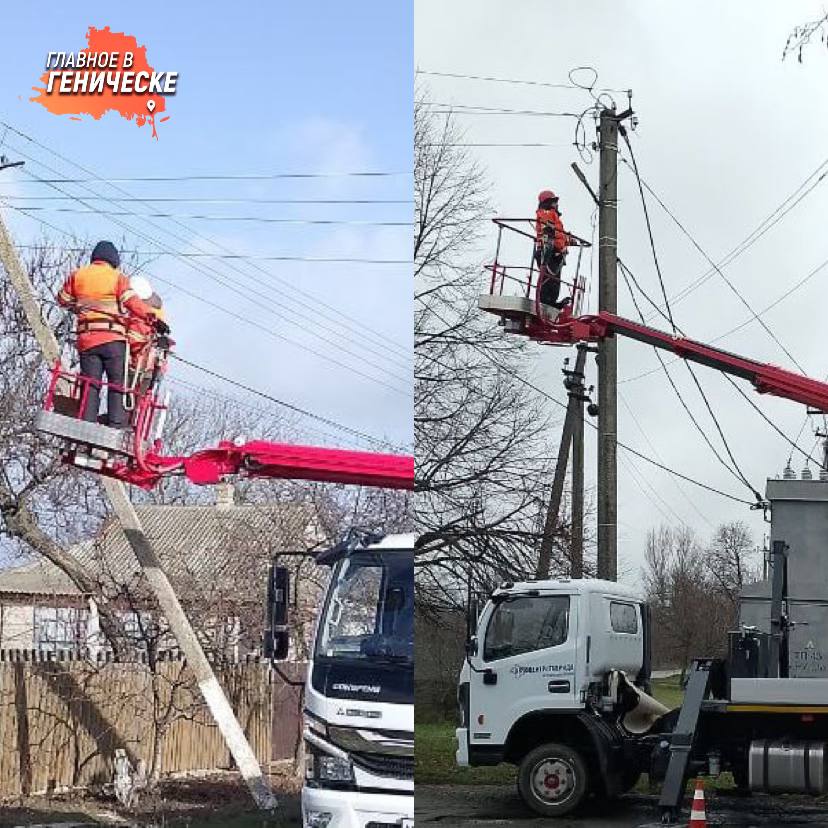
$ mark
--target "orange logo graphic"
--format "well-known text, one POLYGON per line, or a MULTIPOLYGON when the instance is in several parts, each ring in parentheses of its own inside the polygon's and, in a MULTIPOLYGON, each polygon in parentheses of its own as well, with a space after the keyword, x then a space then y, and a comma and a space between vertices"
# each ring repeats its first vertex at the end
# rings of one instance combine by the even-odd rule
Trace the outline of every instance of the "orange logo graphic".
POLYGON ((46 72, 39 78, 43 85, 32 89, 39 94, 29 99, 42 105, 53 114, 69 115, 72 120, 80 121, 83 114, 98 120, 107 112, 114 111, 141 127, 148 123, 152 128, 152 137, 157 138, 156 124, 168 121, 169 115, 161 116, 166 110, 166 97, 175 94, 178 77, 178 72, 159 72, 148 64, 145 46, 139 46, 135 37, 111 31, 109 27, 101 29, 90 27, 86 33, 87 48, 77 52, 50 52, 46 62, 46 72))

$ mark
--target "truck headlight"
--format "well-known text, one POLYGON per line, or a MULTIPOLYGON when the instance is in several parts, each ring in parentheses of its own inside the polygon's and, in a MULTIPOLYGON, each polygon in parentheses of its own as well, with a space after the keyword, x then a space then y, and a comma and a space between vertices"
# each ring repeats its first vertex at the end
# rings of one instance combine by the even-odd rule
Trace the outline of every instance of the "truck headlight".
POLYGON ((312 744, 306 743, 306 756, 305 775, 308 780, 326 783, 351 783, 355 782, 351 760, 342 758, 328 754, 312 744))
POLYGON ((305 816, 305 820, 304 820, 306 828, 327 828, 332 819, 332 812, 308 811, 305 816))
POLYGON ((352 782, 354 779, 351 761, 335 757, 322 754, 316 757, 317 777, 320 781, 339 782, 352 782))

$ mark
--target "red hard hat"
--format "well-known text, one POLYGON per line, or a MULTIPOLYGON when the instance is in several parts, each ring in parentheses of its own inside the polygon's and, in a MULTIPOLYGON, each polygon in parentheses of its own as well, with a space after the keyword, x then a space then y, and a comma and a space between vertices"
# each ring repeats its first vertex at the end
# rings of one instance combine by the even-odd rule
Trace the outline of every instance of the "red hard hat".
POLYGON ((538 197, 538 201, 542 202, 548 199, 556 199, 558 198, 556 194, 550 190, 544 190, 540 192, 538 197))

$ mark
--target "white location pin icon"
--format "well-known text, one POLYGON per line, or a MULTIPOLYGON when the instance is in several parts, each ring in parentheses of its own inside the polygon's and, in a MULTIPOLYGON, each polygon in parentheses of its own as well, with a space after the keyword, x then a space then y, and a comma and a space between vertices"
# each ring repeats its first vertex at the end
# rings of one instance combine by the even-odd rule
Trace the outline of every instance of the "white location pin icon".
POLYGON ((156 105, 154 100, 150 99, 147 103, 147 108, 150 112, 154 111, 156 105))

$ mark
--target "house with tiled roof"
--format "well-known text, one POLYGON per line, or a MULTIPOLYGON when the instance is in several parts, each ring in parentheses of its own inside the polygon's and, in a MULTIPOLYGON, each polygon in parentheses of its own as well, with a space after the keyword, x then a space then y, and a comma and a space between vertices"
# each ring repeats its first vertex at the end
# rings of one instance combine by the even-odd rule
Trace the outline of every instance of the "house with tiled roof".
MULTIPOLYGON (((294 655, 301 660, 309 647, 313 612, 326 572, 320 572, 306 553, 322 543, 322 534, 314 507, 304 502, 285 501, 268 504, 238 505, 231 485, 218 486, 216 501, 209 505, 138 505, 136 509, 146 532, 160 558, 162 565, 207 651, 219 656, 236 658, 260 651, 268 566, 275 556, 294 571, 294 655)), ((101 636, 95 596, 83 594, 62 570, 44 559, 39 558, 0 571, 0 650, 70 650, 107 648, 101 636)), ((166 627, 155 606, 133 553, 118 522, 109 521, 97 536, 68 550, 100 586, 100 592, 118 614, 128 635, 148 641, 151 629, 164 636, 166 627)), ((174 641, 164 641, 165 648, 174 648, 174 641)))

